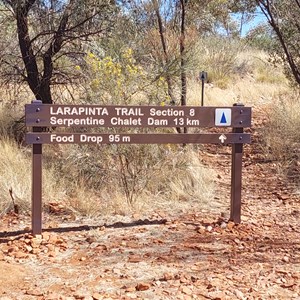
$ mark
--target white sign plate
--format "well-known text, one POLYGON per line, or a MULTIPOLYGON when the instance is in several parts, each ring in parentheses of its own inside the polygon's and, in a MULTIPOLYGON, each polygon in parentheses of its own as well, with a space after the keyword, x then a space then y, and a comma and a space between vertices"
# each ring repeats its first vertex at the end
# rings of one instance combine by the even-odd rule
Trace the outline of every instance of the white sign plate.
POLYGON ((231 126, 231 120, 232 110, 229 108, 216 108, 215 111, 215 126, 231 126))

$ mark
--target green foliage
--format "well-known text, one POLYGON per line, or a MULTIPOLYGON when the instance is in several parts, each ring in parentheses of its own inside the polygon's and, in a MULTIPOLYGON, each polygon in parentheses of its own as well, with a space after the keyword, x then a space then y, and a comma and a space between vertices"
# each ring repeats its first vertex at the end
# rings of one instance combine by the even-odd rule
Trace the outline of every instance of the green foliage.
POLYGON ((102 59, 94 55, 92 52, 88 52, 85 61, 86 61, 91 91, 97 98, 100 97, 103 102, 105 97, 113 100, 113 103, 130 103, 130 99, 137 91, 141 91, 146 83, 145 71, 135 63, 132 53, 132 49, 126 49, 118 59, 114 59, 110 56, 106 56, 102 59))
POLYGON ((276 62, 280 63, 283 61, 285 64, 285 73, 288 78, 300 85, 300 54, 298 46, 300 42, 300 23, 299 19, 300 11, 300 3, 297 1, 290 1, 286 0, 282 1, 272 1, 272 2, 261 0, 258 2, 261 9, 267 17, 274 34, 278 38, 274 40, 271 51, 273 54, 276 62))
POLYGON ((155 77, 144 69, 142 65, 137 62, 134 57, 133 50, 130 48, 126 48, 121 50, 118 56, 113 57, 109 55, 105 56, 102 58, 89 51, 85 58, 85 63, 83 67, 77 66, 75 68, 77 72, 81 72, 86 77, 88 86, 87 92, 89 102, 97 102, 119 104, 142 103, 154 103, 158 104, 163 103, 168 99, 166 92, 166 82, 163 76, 155 77))
POLYGON ((8 68, 4 74, 10 81, 12 77, 17 77, 22 81, 27 83, 35 98, 39 99, 48 104, 53 102, 51 86, 60 84, 71 85, 77 80, 70 71, 70 65, 82 54, 82 41, 87 40, 92 36, 98 35, 106 33, 108 35, 113 25, 112 20, 116 12, 116 7, 112 1, 108 0, 89 0, 85 1, 79 0, 61 2, 56 0, 52 1, 32 1, 28 0, 20 1, 16 1, 2 0, 0 4, 5 4, 5 9, 0 11, 0 21, 3 16, 3 12, 10 16, 17 28, 13 40, 18 46, 19 51, 10 53, 1 53, 2 60, 8 68))
POLYGON ((272 49, 274 49, 274 38, 273 34, 270 30, 269 26, 265 25, 261 25, 253 29, 253 30, 249 32, 245 38, 247 42, 251 47, 268 52, 272 49))

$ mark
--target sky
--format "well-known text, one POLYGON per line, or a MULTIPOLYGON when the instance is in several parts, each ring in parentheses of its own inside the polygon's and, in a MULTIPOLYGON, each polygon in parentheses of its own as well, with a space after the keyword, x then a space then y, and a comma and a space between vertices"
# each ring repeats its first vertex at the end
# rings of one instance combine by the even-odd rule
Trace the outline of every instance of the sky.
POLYGON ((247 35, 247 33, 256 27, 261 24, 263 24, 267 22, 266 18, 260 10, 257 10, 255 14, 255 16, 253 20, 248 23, 243 25, 242 32, 242 37, 247 35))

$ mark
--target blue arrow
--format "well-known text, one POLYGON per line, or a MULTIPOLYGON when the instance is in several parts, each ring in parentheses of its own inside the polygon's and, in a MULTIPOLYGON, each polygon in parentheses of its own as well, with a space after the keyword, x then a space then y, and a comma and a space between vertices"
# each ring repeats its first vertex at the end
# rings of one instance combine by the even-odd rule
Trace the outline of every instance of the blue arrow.
POLYGON ((226 117, 224 111, 221 118, 220 124, 226 124, 227 122, 226 117))

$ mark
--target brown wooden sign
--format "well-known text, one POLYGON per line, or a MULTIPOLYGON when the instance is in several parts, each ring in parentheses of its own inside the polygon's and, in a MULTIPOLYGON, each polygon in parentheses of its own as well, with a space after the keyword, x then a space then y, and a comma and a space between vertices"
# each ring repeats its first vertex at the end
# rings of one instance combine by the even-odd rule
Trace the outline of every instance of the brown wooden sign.
POLYGON ((219 144, 250 143, 250 134, 242 133, 234 133, 218 134, 214 133, 206 134, 205 133, 201 134, 156 134, 148 133, 150 134, 97 134, 75 133, 44 133, 28 133, 26 136, 26 143, 29 144, 94 144, 98 145, 107 144, 174 144, 186 143, 197 144, 219 144))
POLYGON ((201 144, 205 143, 214 144, 232 145, 231 184, 231 210, 230 219, 236 223, 241 223, 241 196, 243 144, 250 143, 250 134, 244 133, 244 127, 251 127, 251 108, 236 104, 232 107, 151 106, 110 106, 88 105, 53 105, 43 104, 37 100, 25 106, 25 120, 26 126, 31 127, 33 131, 26 134, 26 142, 32 145, 33 152, 32 165, 32 234, 41 234, 42 228, 42 144, 93 144, 97 145, 108 144, 160 144, 185 143, 201 144), (130 133, 116 133, 66 132, 69 127, 89 128, 93 127, 104 128, 108 131, 114 127, 148 128, 165 127, 217 127, 221 128, 231 127, 233 132, 209 133, 195 133, 191 134, 185 133, 178 134, 174 133, 130 133), (62 127, 63 131, 57 132, 53 129, 62 127), (44 130, 45 127, 51 127, 50 131, 44 130))
POLYGON ((176 106, 114 106, 70 105, 63 105, 27 104, 25 108, 26 125, 38 127, 217 127, 250 127, 251 123, 251 107, 208 107, 176 106))

